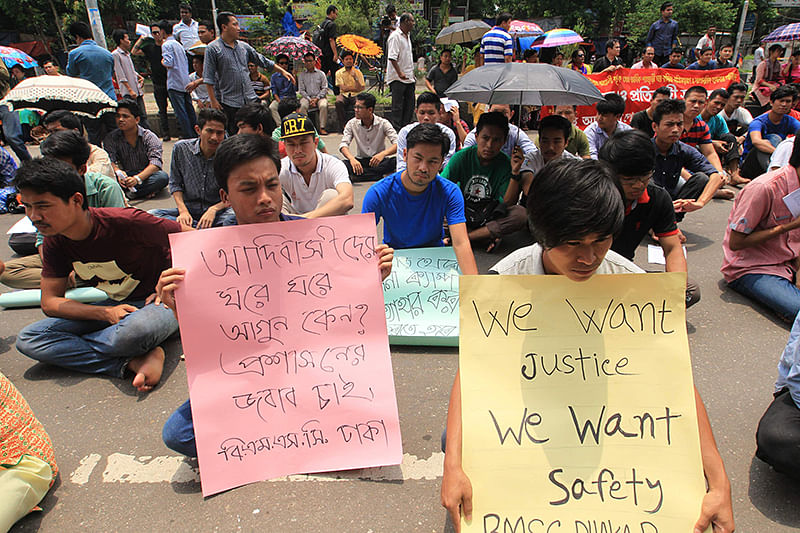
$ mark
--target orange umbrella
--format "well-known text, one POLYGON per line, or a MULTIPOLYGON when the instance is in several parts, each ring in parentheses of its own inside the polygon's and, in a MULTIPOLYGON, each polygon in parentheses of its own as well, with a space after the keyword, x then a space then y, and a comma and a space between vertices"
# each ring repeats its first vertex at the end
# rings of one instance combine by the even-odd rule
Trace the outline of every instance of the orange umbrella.
POLYGON ((346 34, 337 38, 336 42, 341 47, 352 52, 357 56, 372 57, 380 57, 383 53, 381 47, 371 40, 354 34, 346 34))

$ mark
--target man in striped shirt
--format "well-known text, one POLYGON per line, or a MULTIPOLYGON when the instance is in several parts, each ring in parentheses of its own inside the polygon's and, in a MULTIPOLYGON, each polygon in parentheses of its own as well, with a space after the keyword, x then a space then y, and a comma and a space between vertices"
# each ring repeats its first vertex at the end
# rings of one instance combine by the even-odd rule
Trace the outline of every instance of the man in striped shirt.
POLYGON ((509 12, 504 12, 499 15, 496 20, 496 25, 481 38, 480 53, 483 64, 498 63, 508 63, 512 61, 513 53, 513 42, 508 32, 511 24, 512 16, 509 12))

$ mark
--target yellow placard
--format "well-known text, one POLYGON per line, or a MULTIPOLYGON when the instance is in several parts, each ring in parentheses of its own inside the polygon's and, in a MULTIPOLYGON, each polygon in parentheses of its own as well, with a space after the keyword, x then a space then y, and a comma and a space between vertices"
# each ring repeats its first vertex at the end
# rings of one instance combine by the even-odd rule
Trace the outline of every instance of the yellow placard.
POLYGON ((473 485, 473 513, 471 523, 463 522, 464 531, 538 533, 665 533, 693 531, 705 490, 685 319, 685 274, 681 273, 597 275, 582 284, 560 276, 461 276, 460 357, 463 435, 463 466, 473 485))

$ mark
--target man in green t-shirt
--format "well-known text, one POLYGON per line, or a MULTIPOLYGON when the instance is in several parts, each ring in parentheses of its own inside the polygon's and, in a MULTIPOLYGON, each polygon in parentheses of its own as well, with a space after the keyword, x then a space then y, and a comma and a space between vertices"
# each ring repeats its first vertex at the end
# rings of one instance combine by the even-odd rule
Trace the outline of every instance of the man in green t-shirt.
POLYGON ((455 153, 441 175, 458 185, 465 197, 465 211, 470 241, 491 240, 486 251, 492 251, 499 243, 504 236, 524 228, 526 224, 526 215, 525 208, 516 204, 518 199, 505 194, 511 179, 519 180, 521 167, 524 159, 522 151, 516 148, 511 159, 501 151, 507 139, 509 128, 508 120, 501 112, 489 112, 481 115, 476 128, 476 144, 455 153))

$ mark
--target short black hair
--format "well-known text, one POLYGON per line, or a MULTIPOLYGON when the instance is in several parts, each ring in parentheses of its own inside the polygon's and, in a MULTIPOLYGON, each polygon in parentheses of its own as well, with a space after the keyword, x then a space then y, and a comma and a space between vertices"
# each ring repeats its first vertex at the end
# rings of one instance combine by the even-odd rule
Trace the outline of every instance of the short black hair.
POLYGON ((197 114, 197 125, 201 131, 209 121, 215 121, 221 123, 224 129, 227 125, 227 115, 221 110, 210 108, 203 108, 197 114))
POLYGON ((683 115, 685 111, 685 101, 678 99, 667 99, 660 103, 655 109, 653 113, 653 123, 658 124, 662 121, 663 116, 673 114, 679 114, 683 115))
POLYGON ((214 173, 219 187, 227 192, 229 175, 234 169, 241 165, 262 157, 268 157, 276 167, 279 173, 281 169, 280 158, 277 151, 275 142, 270 138, 252 134, 242 134, 229 137, 220 144, 215 154, 213 164, 214 173))
POLYGON ((770 95, 770 102, 773 102, 779 99, 789 97, 796 98, 797 92, 794 87, 792 87, 789 85, 782 85, 773 91, 770 95))
POLYGON ((678 47, 674 47, 670 52, 670 56, 672 54, 678 54, 683 55, 684 53, 683 49, 682 49, 678 47))
POLYGON ((620 44, 620 43, 619 39, 613 38, 608 40, 607 39, 605 47, 606 51, 614 47, 615 44, 620 44))
POLYGON ((288 62, 287 63, 291 60, 290 59, 288 55, 284 53, 279 53, 275 58, 275 62, 278 63, 284 59, 288 62))
POLYGON ((768 52, 768 53, 772 54, 771 53, 777 50, 781 50, 782 53, 784 51, 784 47, 782 45, 778 44, 774 44, 769 47, 768 52))
POLYGON ((77 21, 70 24, 68 28, 68 34, 74 37, 79 37, 83 39, 92 39, 93 35, 91 29, 87 23, 82 21, 77 21))
POLYGON ((43 68, 46 64, 50 63, 56 66, 56 63, 54 59, 50 58, 43 60, 42 64, 43 68))
MULTIPOLYGON (((272 122, 270 111, 266 105, 260 101, 244 104, 236 113, 234 119, 236 126, 242 121, 254 129, 261 125, 265 135, 269 135, 272 122)), ((285 99, 282 99, 279 105, 284 103, 285 99)))
POLYGON ((701 56, 705 54, 707 52, 713 52, 713 49, 710 47, 706 46, 706 47, 701 48, 699 55, 701 56))
POLYGON ((746 84, 739 82, 734 82, 729 85, 727 89, 729 94, 733 92, 734 91, 741 91, 746 93, 747 92, 747 88, 746 84))
POLYGON ((409 131, 406 140, 406 149, 409 150, 413 147, 419 144, 424 144, 437 145, 441 146, 441 152, 443 159, 449 151, 450 147, 450 140, 436 124, 424 123, 420 123, 409 131))
POLYGON ((604 99, 596 104, 597 114, 612 114, 615 116, 621 116, 625 111, 625 100, 619 95, 615 93, 609 93, 604 95, 604 99))
POLYGON ((800 131, 797 131, 795 135, 795 139, 793 143, 793 149, 789 161, 790 165, 796 168, 800 166, 800 131))
POLYGON ((173 27, 171 23, 165 19, 161 19, 157 24, 157 25, 162 32, 167 36, 172 35, 173 31, 173 27))
POLYGON ((213 32, 211 33, 216 33, 216 31, 214 25, 212 21, 207 19, 204 19, 198 22, 198 26, 204 26, 208 29, 207 30, 213 32))
POLYGON ((186 3, 180 3, 179 6, 179 11, 181 10, 185 10, 190 12, 191 13, 192 13, 192 9, 190 4, 186 3))
MULTIPOLYGON (((301 106, 300 101, 295 97, 282 98, 278 105, 278 113, 280 118, 282 119, 290 114, 299 110, 301 106)), ((279 123, 277 126, 281 126, 279 123)))
POLYGON ((227 11, 223 11, 218 14, 216 20, 217 25, 221 30, 223 25, 227 25, 230 23, 230 19, 235 17, 232 12, 227 11))
POLYGON ((425 91, 418 96, 416 102, 416 108, 423 104, 433 104, 436 108, 438 112, 441 108, 441 99, 434 93, 429 91, 425 91))
POLYGON ((45 126, 58 121, 62 127, 69 129, 76 130, 81 133, 83 133, 83 127, 79 118, 74 114, 66 110, 55 110, 48 113, 43 117, 42 121, 45 126))
POLYGON ((709 96, 709 100, 712 100, 718 97, 721 97, 726 100, 730 97, 729 93, 725 89, 719 88, 721 89, 716 89, 711 92, 709 96))
POLYGON ((731 43, 723 43, 719 48, 720 50, 724 48, 729 48, 727 47, 733 48, 733 44, 731 43))
POLYGON ((72 130, 62 130, 49 135, 40 145, 41 153, 43 156, 56 158, 60 159, 69 158, 74 166, 78 169, 88 161, 91 151, 88 141, 80 134, 76 131, 72 130))
POLYGON ((531 185, 527 203, 529 225, 536 241, 547 250, 572 240, 581 239, 591 234, 606 236, 615 236, 622 227, 624 216, 623 197, 610 168, 605 162, 594 160, 577 160, 557 159, 547 164, 537 175, 531 185))
POLYGON ((630 177, 647 175, 655 169, 656 154, 652 139, 640 130, 633 129, 616 133, 598 150, 598 159, 607 162, 616 175, 621 175, 630 177))
POLYGON ((541 119, 539 127, 539 136, 546 129, 553 130, 557 130, 563 133, 565 141, 568 140, 572 131, 572 125, 570 121, 564 117, 559 115, 549 115, 541 119))
POLYGON ((363 92, 356 95, 356 100, 361 102, 366 108, 374 108, 376 104, 376 97, 372 94, 367 92, 363 92))
POLYGON ((707 97, 708 93, 707 89, 704 87, 699 85, 695 85, 688 88, 684 93, 684 99, 688 98, 688 96, 692 93, 700 93, 707 97))
POLYGON ((504 139, 508 138, 509 128, 509 122, 505 115, 498 111, 486 112, 480 115, 476 128, 476 137, 485 126, 492 126, 500 128, 503 132, 504 139))
POLYGON ((117 102, 117 113, 121 109, 126 109, 135 117, 141 117, 141 111, 138 105, 137 101, 129 97, 124 97, 117 102))
POLYGON ((127 31, 123 29, 114 29, 111 36, 116 45, 119 46, 120 42, 123 40, 126 35, 129 35, 127 31))
POLYGON ((496 17, 495 24, 499 26, 501 24, 507 21, 509 21, 513 19, 513 15, 511 13, 507 12, 503 12, 496 17))
POLYGON ((315 59, 315 57, 314 53, 309 51, 310 52, 306 52, 303 56, 304 59, 308 57, 310 57, 313 59, 315 59))
POLYGON ((397 12, 396 7, 392 4, 388 4, 385 10, 386 15, 389 15, 397 12))
POLYGON ((340 55, 340 59, 342 60, 346 57, 355 57, 352 51, 344 49, 340 55))
POLYGON ((338 8, 334 5, 329 5, 326 10, 326 15, 329 15, 333 13, 338 11, 338 8))
POLYGON ((535 55, 538 55, 538 51, 536 49, 532 48, 527 48, 523 53, 523 59, 527 59, 535 55))
POLYGON ((72 165, 60 160, 49 157, 40 157, 23 162, 16 172, 13 183, 18 191, 31 190, 38 194, 50 193, 67 203, 76 193, 81 193, 84 199, 83 206, 84 210, 88 208, 86 193, 85 180, 72 165))
POLYGON ((667 8, 672 7, 673 7, 673 3, 671 2, 664 2, 660 7, 660 11, 662 12, 666 10, 667 8))
POLYGON ((669 87, 665 86, 661 86, 653 91, 652 96, 654 99, 656 95, 663 95, 669 97, 667 98, 671 97, 671 90, 669 87))

